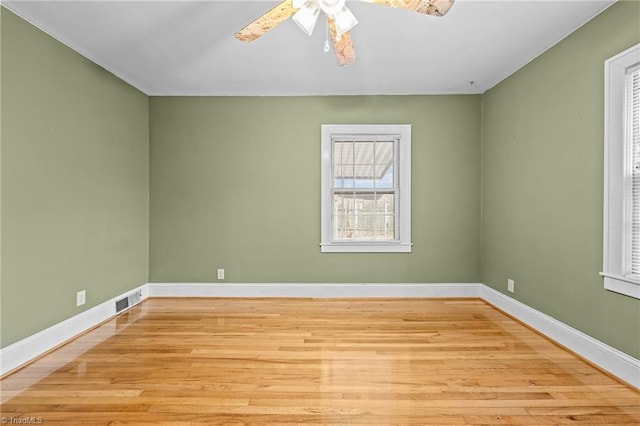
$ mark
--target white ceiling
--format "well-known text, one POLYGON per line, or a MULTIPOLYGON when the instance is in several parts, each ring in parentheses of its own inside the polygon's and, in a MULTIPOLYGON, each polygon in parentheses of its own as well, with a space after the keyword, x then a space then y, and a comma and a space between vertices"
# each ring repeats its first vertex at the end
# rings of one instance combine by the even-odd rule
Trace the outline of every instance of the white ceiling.
POLYGON ((3 0, 3 5, 35 25, 148 95, 301 95, 482 93, 504 79, 612 4, 615 0, 493 0, 457 0, 447 15, 441 18, 357 1, 349 1, 348 5, 360 22, 351 32, 357 57, 355 64, 343 67, 337 65, 332 52, 324 54, 325 26, 321 20, 310 38, 289 19, 253 43, 247 44, 234 39, 235 32, 276 4, 280 0, 122 1, 3 0))

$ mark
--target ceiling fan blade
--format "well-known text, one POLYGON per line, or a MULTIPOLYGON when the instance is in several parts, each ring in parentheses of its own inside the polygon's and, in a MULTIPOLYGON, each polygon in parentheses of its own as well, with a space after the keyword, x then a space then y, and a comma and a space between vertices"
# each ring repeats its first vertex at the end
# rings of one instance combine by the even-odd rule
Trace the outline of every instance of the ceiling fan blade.
POLYGON ((455 0, 362 0, 367 2, 379 4, 396 8, 400 8, 412 10, 416 12, 436 16, 444 16, 449 11, 455 0))
POLYGON ((337 62, 341 66, 352 64, 356 58, 351 36, 349 32, 346 32, 341 35, 340 40, 337 39, 337 32, 334 20, 327 16, 327 24, 329 27, 337 62))
POLYGON ((285 0, 243 28, 234 35, 238 40, 246 42, 252 42, 290 17, 299 10, 293 6, 293 0, 285 0))

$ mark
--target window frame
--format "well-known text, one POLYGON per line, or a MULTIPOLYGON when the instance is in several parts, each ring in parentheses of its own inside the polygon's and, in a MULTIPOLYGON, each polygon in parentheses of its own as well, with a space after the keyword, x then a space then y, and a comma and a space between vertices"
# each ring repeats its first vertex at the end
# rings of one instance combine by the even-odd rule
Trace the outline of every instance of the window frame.
POLYGON ((411 231, 411 125, 407 124, 381 125, 346 125, 326 124, 321 126, 321 253, 343 252, 362 253, 408 253, 412 252, 411 231), (381 137, 398 137, 398 160, 399 170, 397 171, 399 178, 397 193, 399 199, 396 203, 397 209, 395 226, 398 227, 398 240, 380 240, 338 241, 332 239, 332 211, 333 205, 332 188, 332 155, 334 138, 342 138, 350 135, 357 137, 369 135, 377 139, 381 137))
POLYGON ((629 184, 631 144, 628 131, 627 90, 628 70, 640 65, 640 43, 605 61, 604 177, 603 270, 600 274, 604 277, 604 288, 611 291, 640 299, 640 277, 630 273, 629 260, 629 244, 628 239, 631 232, 631 224, 629 218, 631 193, 629 184))

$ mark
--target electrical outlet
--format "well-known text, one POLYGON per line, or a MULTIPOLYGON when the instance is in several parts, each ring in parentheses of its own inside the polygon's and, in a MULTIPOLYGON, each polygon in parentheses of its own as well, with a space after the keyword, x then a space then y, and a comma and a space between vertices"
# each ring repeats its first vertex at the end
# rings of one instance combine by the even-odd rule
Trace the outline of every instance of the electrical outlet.
POLYGON ((515 290, 515 284, 514 280, 510 279, 508 279, 507 283, 507 287, 508 291, 513 293, 515 290))
POLYGON ((225 273, 224 269, 217 269, 217 279, 220 280, 224 280, 225 274, 225 273))
POLYGON ((77 306, 81 306, 85 304, 86 302, 86 290, 81 290, 83 291, 78 291, 76 297, 76 304, 77 306))

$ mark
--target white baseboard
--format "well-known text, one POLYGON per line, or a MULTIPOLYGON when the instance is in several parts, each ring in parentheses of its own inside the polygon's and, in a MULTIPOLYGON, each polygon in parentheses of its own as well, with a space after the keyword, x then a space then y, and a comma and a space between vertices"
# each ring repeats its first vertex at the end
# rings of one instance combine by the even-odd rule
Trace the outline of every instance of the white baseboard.
POLYGON ((480 283, 440 283, 432 284, 416 283, 372 284, 350 283, 341 284, 293 283, 280 284, 200 283, 149 283, 110 300, 0 350, 0 376, 20 366, 115 315, 115 301, 138 290, 142 290, 142 300, 152 297, 277 297, 332 298, 418 297, 429 298, 480 298, 509 314, 553 340, 634 387, 640 389, 640 361, 508 296, 480 283))
POLYGON ((598 340, 553 318, 483 284, 480 298, 512 316, 556 342, 636 388, 640 390, 640 360, 630 356, 598 340))
POLYGON ((321 284, 315 283, 289 283, 283 284, 235 283, 149 283, 149 297, 289 297, 312 298, 361 298, 392 297, 399 298, 406 297, 443 298, 479 297, 483 285, 478 283, 462 283, 458 284, 436 283, 432 284, 416 283, 396 283, 392 284, 370 283, 344 283, 340 284, 332 283, 321 284))
POLYGON ((79 335, 116 315, 114 302, 139 290, 142 292, 142 300, 148 299, 148 285, 145 284, 93 307, 72 317, 5 347, 0 350, 0 376, 5 374, 25 364, 61 344, 79 335))

